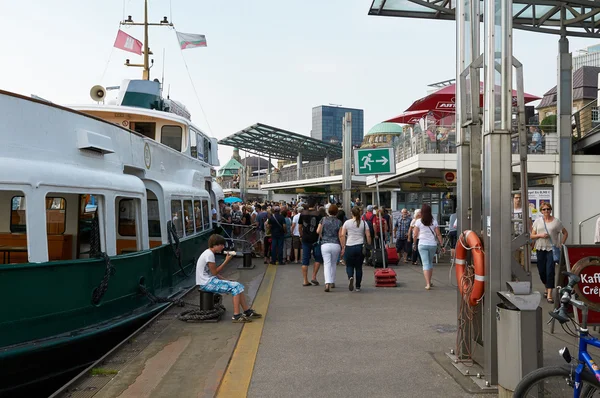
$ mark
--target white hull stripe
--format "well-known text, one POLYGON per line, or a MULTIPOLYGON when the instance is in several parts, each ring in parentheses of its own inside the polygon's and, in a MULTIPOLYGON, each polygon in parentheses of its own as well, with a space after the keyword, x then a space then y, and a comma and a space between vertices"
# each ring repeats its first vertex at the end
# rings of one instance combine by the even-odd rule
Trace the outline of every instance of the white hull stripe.
POLYGON ((485 282, 486 279, 485 276, 481 276, 476 274, 475 273, 474 278, 476 281, 485 282))
POLYGON ((462 265, 466 264, 466 260, 460 259, 455 259, 455 264, 459 264, 462 265))

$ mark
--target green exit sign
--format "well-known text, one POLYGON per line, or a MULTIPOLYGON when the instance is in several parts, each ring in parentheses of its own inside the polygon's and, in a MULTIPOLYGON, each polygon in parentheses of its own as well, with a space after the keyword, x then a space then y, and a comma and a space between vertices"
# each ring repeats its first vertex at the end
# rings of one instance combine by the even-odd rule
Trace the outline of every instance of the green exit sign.
POLYGON ((395 161, 394 148, 385 147, 383 148, 361 149, 356 149, 354 152, 354 175, 359 176, 367 175, 390 174, 395 174, 395 161))

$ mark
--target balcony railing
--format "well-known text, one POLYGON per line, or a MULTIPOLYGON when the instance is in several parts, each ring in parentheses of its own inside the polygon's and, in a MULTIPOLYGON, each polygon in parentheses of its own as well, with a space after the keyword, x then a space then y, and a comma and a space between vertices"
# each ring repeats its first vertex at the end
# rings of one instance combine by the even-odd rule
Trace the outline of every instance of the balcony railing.
POLYGON ((597 100, 593 100, 578 111, 574 113, 572 118, 573 126, 573 136, 576 141, 579 140, 586 135, 596 132, 600 130, 600 125, 598 108, 597 104, 597 100))
MULTIPOLYGON (((325 166, 324 162, 314 162, 302 166, 300 180, 326 177, 325 172, 325 166)), ((297 175, 297 170, 296 166, 292 166, 271 174, 270 183, 276 183, 294 181, 298 180, 297 175)), ((342 167, 341 162, 330 162, 329 167, 329 176, 340 175, 342 174, 342 167)))

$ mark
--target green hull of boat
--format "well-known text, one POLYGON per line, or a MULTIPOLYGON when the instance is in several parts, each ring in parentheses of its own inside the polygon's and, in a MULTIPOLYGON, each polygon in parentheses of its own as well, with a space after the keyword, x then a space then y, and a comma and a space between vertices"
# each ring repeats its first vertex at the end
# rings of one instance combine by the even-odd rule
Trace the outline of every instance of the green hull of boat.
POLYGON ((99 334, 109 330, 116 325, 139 319, 140 314, 150 314, 159 310, 164 304, 153 304, 141 291, 139 285, 143 284, 154 295, 163 297, 173 295, 195 283, 195 262, 207 245, 207 241, 212 231, 205 232, 181 241, 181 268, 170 244, 149 250, 112 257, 111 263, 115 270, 108 281, 108 288, 97 306, 92 303, 92 295, 104 277, 106 265, 103 259, 90 259, 0 266, 0 290, 4 299, 0 311, 0 359, 6 359, 55 345, 62 345, 90 333, 99 334))

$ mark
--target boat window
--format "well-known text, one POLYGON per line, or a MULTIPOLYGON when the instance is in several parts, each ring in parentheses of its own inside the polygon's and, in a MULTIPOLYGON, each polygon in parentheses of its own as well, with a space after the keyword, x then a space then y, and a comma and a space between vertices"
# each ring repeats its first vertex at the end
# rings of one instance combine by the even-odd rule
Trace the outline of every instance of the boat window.
POLYGON ((29 259, 27 247, 28 238, 25 224, 26 200, 21 191, 4 191, 0 190, 0 199, 5 203, 11 202, 11 212, 10 217, 1 217, 0 222, 0 264, 8 264, 27 263, 29 259))
POLYGON ((202 211, 204 223, 204 229, 206 229, 210 228, 209 210, 208 205, 208 201, 206 200, 202 200, 202 211))
POLYGON ((119 211, 118 216, 118 229, 119 235, 124 236, 136 236, 135 205, 133 199, 120 199, 118 206, 119 211))
POLYGON ((190 154, 192 158, 197 158, 197 152, 198 154, 197 147, 197 143, 196 139, 197 137, 195 133, 190 129, 190 138, 191 142, 190 149, 190 154))
POLYGON ((149 237, 161 237, 161 231, 159 211, 159 203, 157 199, 148 199, 147 202, 148 221, 149 237))
POLYGON ((182 205, 181 200, 171 200, 171 211, 172 215, 171 218, 172 222, 175 227, 178 237, 183 237, 183 232, 182 209, 182 205))
POLYGON ((77 248, 77 253, 76 258, 81 259, 90 258, 90 256, 102 251, 101 235, 98 217, 99 216, 98 209, 99 198, 97 195, 85 194, 79 195, 79 204, 78 221, 77 234, 75 243, 77 248))
POLYGON ((128 237, 124 239, 120 238, 117 239, 117 254, 123 254, 137 252, 139 247, 138 242, 138 236, 136 222, 139 203, 139 200, 127 198, 117 198, 118 224, 118 232, 121 237, 128 237))
POLYGON ((197 144, 198 150, 197 159, 202 160, 203 162, 204 158, 204 149, 203 151, 204 145, 204 139, 202 135, 198 134, 197 135, 197 144))
MULTIPOLYGON (((46 213, 47 235, 59 235, 64 234, 66 225, 66 199, 59 197, 46 197, 46 213)), ((13 233, 26 233, 26 213, 25 196, 14 196, 11 201, 11 214, 10 231, 13 233)))
POLYGON ((131 129, 153 140, 155 140, 156 123, 154 122, 132 122, 131 125, 131 129))
POLYGON ((192 200, 185 200, 184 203, 184 215, 186 232, 186 236, 188 236, 194 234, 194 211, 192 203, 192 200))
POLYGON ((180 126, 176 126, 164 125, 161 130, 161 143, 170 147, 180 152, 182 148, 182 129, 180 126))
POLYGON ((26 202, 25 197, 21 196, 14 196, 11 201, 12 205, 11 207, 10 228, 10 232, 15 233, 26 233, 26 221, 25 217, 26 207, 26 202))
POLYGON ((210 142, 208 139, 204 139, 204 155, 203 160, 208 163, 211 164, 210 161, 211 157, 210 156, 210 142))
POLYGON ((194 214, 195 228, 196 232, 199 232, 203 230, 202 218, 201 209, 201 201, 199 200, 194 200, 194 214))
POLYGON ((59 197, 46 197, 46 211, 47 233, 49 235, 57 235, 64 234, 66 226, 66 199, 59 197))

